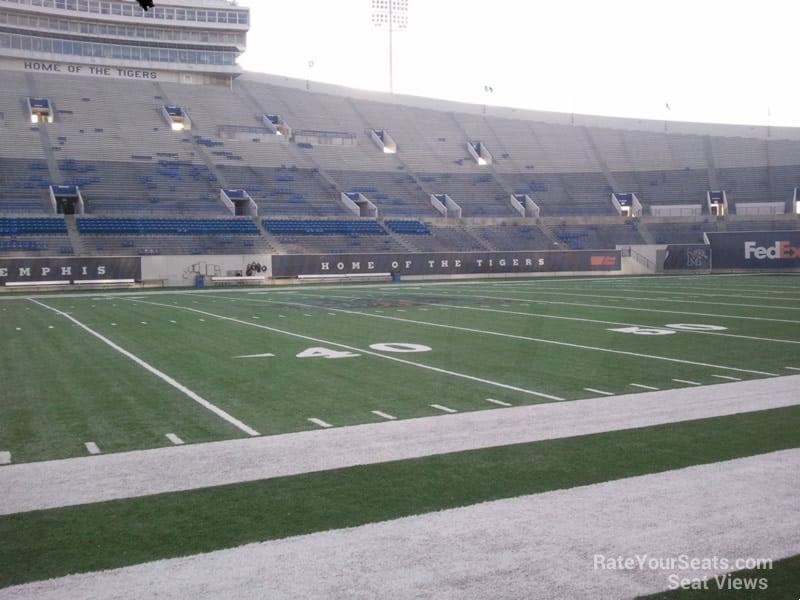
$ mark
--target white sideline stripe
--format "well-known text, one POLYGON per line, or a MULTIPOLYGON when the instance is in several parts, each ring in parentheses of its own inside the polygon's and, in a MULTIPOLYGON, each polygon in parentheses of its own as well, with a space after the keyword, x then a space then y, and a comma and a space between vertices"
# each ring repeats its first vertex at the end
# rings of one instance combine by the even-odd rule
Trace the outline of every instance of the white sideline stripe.
POLYGON ((702 385, 701 383, 689 380, 679 379, 674 378, 671 380, 680 383, 685 383, 685 384, 697 386, 702 385))
POLYGON ((12 460, 11 459, 11 453, 8 451, 0 451, 0 465, 6 465, 11 464, 12 460))
MULTIPOLYGON (((222 320, 225 320, 247 326, 254 327, 297 338, 330 345, 356 352, 444 374, 502 388, 557 401, 563 401, 560 397, 477 377, 470 375, 415 362, 339 343, 309 336, 250 322, 189 307, 171 305, 153 302, 137 301, 133 302, 168 308, 190 311, 199 313, 222 320)), ((342 313, 351 311, 338 311, 342 313)))
POLYGON ((512 404, 502 401, 494 399, 488 398, 487 397, 486 401, 502 407, 508 407, 512 406, 512 404))
POLYGON ((649 390, 653 391, 657 391, 660 389, 659 388, 647 385, 634 383, 631 383, 630 386, 649 390))
POLYGON ((84 444, 88 453, 92 455, 97 455, 101 453, 100 449, 99 448, 96 443, 92 442, 87 442, 84 444))
POLYGON ((389 420, 395 420, 398 418, 381 411, 373 410, 372 413, 382 418, 389 420))
POLYGON ((444 412, 449 413, 454 413, 459 412, 456 410, 442 405, 436 404, 430 404, 431 407, 444 412))
POLYGON ((331 428, 334 426, 320 419, 316 418, 308 418, 307 420, 312 423, 317 425, 323 428, 331 428))
MULTIPOLYGON (((374 314, 343 309, 332 309, 341 312, 350 314, 397 321, 415 324, 496 336, 562 346, 650 359, 734 371, 774 377, 778 374, 727 366, 718 365, 668 357, 585 345, 555 340, 545 339, 471 328, 383 315, 379 316, 374 314)), ((300 307, 319 308, 313 305, 280 301, 241 299, 243 301, 300 306, 300 307)))
POLYGON ((175 445, 183 445, 184 441, 174 433, 168 433, 167 435, 166 433, 166 438, 175 445))
POLYGON ((90 334, 165 382, 219 417, 251 436, 259 436, 259 433, 215 405, 204 399, 188 388, 104 336, 90 328, 70 315, 32 298, 27 298, 31 302, 56 313, 66 318, 90 334))
POLYGON ((741 379, 739 378, 729 376, 721 375, 717 375, 715 374, 711 376, 713 377, 733 381, 741 381, 741 379))
POLYGON ((585 391, 587 391, 598 394, 607 396, 611 396, 615 395, 613 393, 597 389, 591 388, 584 388, 585 391))
POLYGON ((795 371, 800 371, 800 368, 788 366, 785 367, 785 369, 795 371))

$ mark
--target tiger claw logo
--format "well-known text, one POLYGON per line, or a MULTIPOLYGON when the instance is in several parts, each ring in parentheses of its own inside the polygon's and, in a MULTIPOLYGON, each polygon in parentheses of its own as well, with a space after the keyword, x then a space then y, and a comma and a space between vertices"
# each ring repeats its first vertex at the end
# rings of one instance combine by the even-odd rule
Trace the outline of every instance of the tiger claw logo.
POLYGON ((759 260, 794 259, 800 259, 800 247, 794 247, 790 241, 777 241, 773 246, 757 246, 757 242, 751 241, 744 242, 744 257, 746 260, 753 259, 759 260))

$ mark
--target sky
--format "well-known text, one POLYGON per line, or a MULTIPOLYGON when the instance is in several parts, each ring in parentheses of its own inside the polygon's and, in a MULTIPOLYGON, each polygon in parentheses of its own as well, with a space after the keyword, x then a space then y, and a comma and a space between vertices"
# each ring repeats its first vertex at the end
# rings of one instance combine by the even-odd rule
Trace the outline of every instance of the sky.
MULTIPOLYGON (((797 39, 800 5, 796 0, 603 0, 408 0, 408 28, 393 33, 393 92, 497 106, 589 114, 706 122, 800 126, 800 78, 793 67, 800 48, 797 39)), ((372 90, 389 91, 389 33, 372 24, 372 0, 238 0, 252 11, 247 51, 239 63, 248 70, 372 90)))

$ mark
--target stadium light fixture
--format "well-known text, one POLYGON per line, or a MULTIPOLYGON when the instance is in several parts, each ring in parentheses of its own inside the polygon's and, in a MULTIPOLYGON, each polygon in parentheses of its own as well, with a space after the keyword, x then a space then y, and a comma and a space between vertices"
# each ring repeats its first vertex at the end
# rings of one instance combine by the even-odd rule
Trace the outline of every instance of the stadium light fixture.
POLYGON ((409 0, 372 0, 372 23, 377 27, 387 29, 389 41, 389 87, 390 93, 393 93, 393 32, 407 29, 408 25, 408 8, 409 0))

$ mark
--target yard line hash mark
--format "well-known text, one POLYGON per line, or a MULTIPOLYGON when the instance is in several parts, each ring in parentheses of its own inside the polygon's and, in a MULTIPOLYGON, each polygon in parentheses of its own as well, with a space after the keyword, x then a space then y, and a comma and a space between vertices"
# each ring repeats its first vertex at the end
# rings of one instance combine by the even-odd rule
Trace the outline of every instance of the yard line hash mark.
POLYGON ((87 451, 90 455, 97 455, 101 453, 100 449, 99 448, 95 442, 86 442, 84 445, 87 451))
POLYGON ((684 383, 690 385, 697 386, 702 385, 701 383, 689 380, 680 379, 676 379, 674 378, 671 380, 680 383, 684 383))
POLYGON ((739 378, 729 376, 713 374, 712 377, 732 381, 741 381, 741 379, 739 378))
POLYGON ((642 384, 632 383, 631 382, 630 386, 653 391, 657 391, 660 389, 659 388, 652 386, 642 384))
POLYGON ((319 427, 326 428, 331 428, 334 426, 320 419, 316 418, 308 418, 307 420, 312 423, 318 425, 319 427))
POLYGON ((610 396, 615 395, 611 392, 609 392, 597 389, 591 388, 584 388, 585 391, 589 391, 589 392, 598 394, 606 396, 610 396))
POLYGON ((183 445, 184 441, 174 433, 169 433, 165 435, 167 436, 166 437, 169 441, 175 445, 183 445))
POLYGON ((381 411, 373 410, 371 413, 388 420, 395 420, 398 418, 381 411))
POLYGON ((177 381, 138 357, 76 319, 70 315, 32 298, 28 298, 29 301, 63 316, 82 329, 168 384, 216 415, 250 436, 259 436, 259 433, 242 422, 208 401, 177 381))
POLYGON ((456 410, 442 405, 436 404, 430 404, 431 407, 446 413, 454 413, 459 412, 456 410))
POLYGON ((511 404, 506 402, 490 398, 487 398, 486 401, 502 407, 508 407, 512 406, 511 404))
POLYGON ((0 465, 6 465, 11 464, 11 453, 8 451, 0 451, 0 465))

